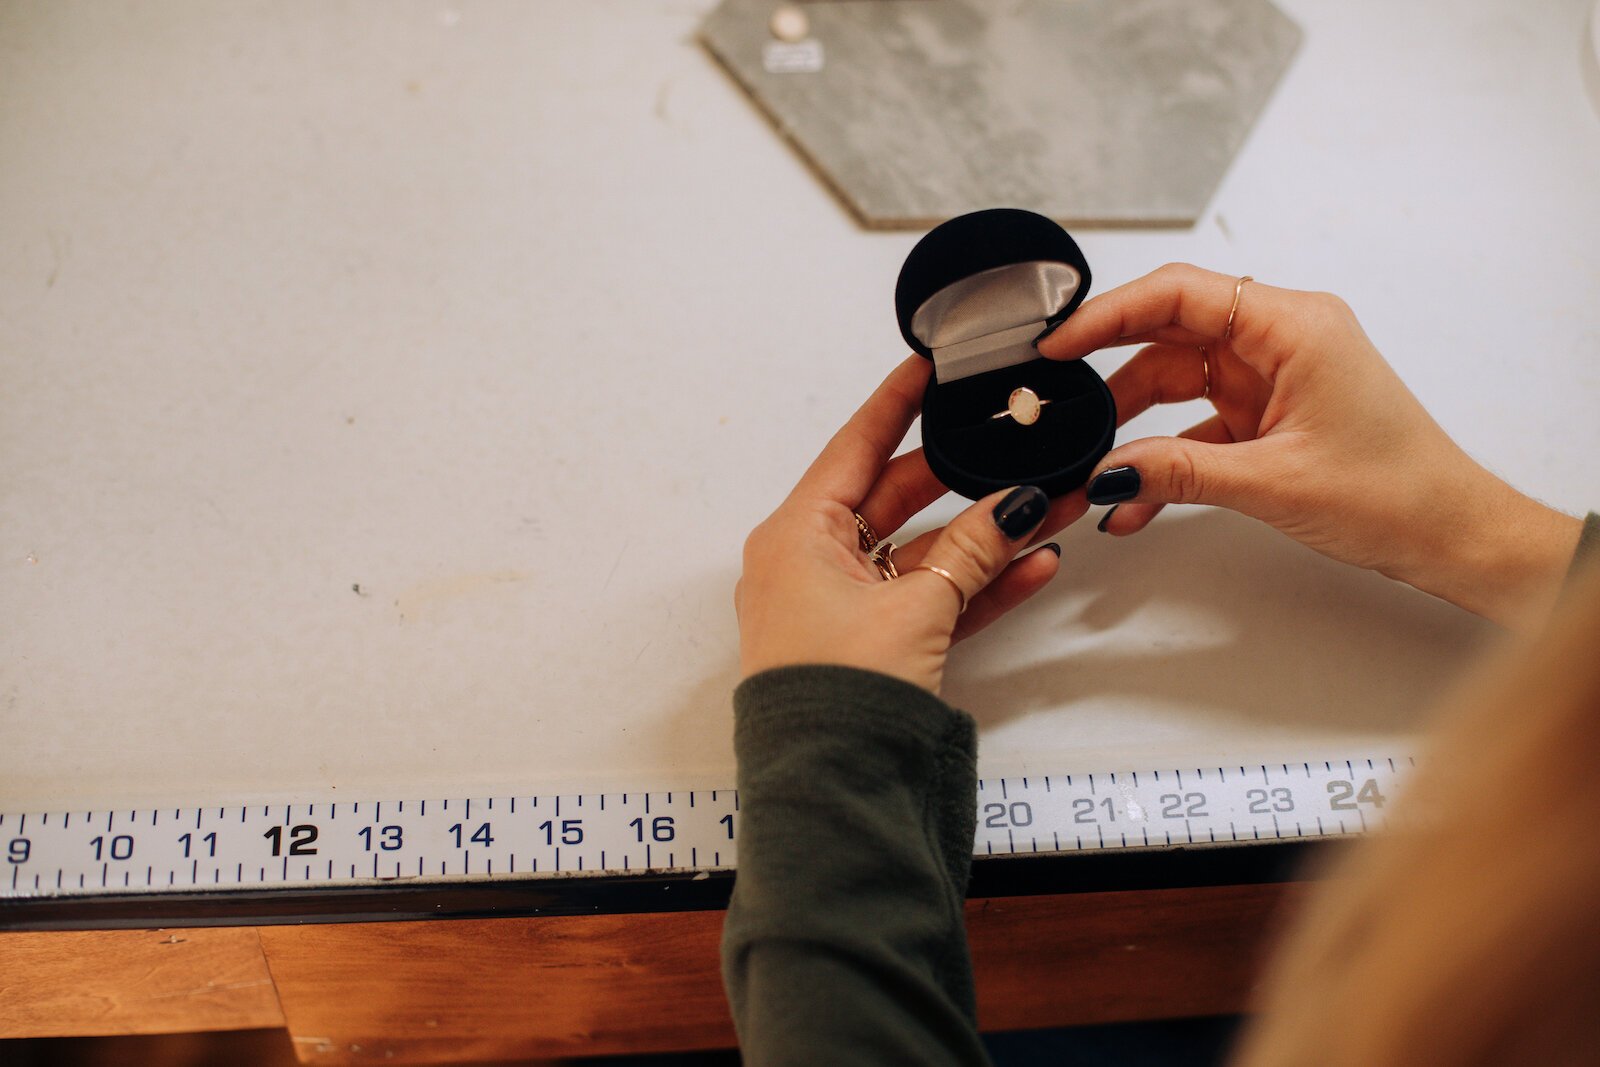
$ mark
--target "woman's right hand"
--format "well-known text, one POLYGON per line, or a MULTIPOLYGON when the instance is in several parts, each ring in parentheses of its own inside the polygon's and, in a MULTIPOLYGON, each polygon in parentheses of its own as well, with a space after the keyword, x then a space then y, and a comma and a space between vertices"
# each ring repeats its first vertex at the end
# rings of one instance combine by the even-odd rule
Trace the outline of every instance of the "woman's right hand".
POLYGON ((1175 263, 1088 301, 1037 347, 1048 358, 1076 359, 1108 345, 1148 344, 1108 379, 1123 423, 1156 404, 1208 398, 1216 413, 1176 438, 1149 437, 1116 447, 1100 462, 1088 489, 1091 503, 1120 503, 1101 528, 1123 536, 1144 528, 1165 503, 1213 504, 1256 517, 1331 558, 1379 571, 1506 625, 1535 625, 1556 600, 1577 543, 1582 524, 1519 493, 1467 456, 1430 416, 1369 340, 1349 307, 1332 295, 1276 288, 1196 268, 1175 263))

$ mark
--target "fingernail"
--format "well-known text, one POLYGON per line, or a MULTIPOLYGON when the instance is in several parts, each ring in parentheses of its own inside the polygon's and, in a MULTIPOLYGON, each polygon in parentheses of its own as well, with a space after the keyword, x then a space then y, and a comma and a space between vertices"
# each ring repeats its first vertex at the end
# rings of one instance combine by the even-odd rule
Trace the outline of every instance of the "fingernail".
POLYGON ((1106 532, 1108 523, 1120 505, 1114 505, 1106 511, 1097 525, 1097 529, 1101 532, 1106 532))
POLYGON ((1064 318, 1054 323, 1048 325, 1046 329, 1034 338, 1032 343, 1035 347, 1053 334, 1066 320, 1064 318))
POLYGON ((1017 541, 1041 523, 1048 508, 1048 498, 1044 492, 1035 486, 1022 486, 1011 491, 996 506, 993 511, 994 523, 1010 541, 1017 541))
POLYGON ((1042 550, 1047 550, 1053 552, 1059 559, 1061 556, 1061 549, 1059 544, 1053 542, 1042 545, 1042 550))
POLYGON ((1099 505, 1116 503, 1134 498, 1140 490, 1141 480, 1137 470, 1129 466, 1107 469, 1093 479, 1087 490, 1088 503, 1099 505))

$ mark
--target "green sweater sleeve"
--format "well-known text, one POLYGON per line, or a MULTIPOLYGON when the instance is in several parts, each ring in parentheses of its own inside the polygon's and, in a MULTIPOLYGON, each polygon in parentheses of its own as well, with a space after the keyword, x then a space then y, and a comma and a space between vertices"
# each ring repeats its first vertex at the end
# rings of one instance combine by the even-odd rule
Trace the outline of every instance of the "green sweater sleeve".
POLYGON ((746 680, 735 693, 735 739, 741 814, 737 877, 722 940, 723 975, 746 1064, 988 1064, 977 1034, 971 969, 962 913, 975 830, 976 740, 973 719, 915 686, 874 672, 831 666, 802 666, 767 671, 746 680))

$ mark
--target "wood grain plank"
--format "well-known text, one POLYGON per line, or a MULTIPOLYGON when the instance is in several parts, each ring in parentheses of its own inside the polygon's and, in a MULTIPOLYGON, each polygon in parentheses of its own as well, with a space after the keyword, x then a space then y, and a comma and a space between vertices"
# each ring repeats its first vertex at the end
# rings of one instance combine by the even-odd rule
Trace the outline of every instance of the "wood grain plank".
MULTIPOLYGON (((262 942, 301 1061, 326 1065, 390 1062, 434 1063, 731 1047, 735 1039, 720 983, 718 945, 724 912, 677 913, 263 928, 262 942)), ((1276 910, 1296 892, 1282 884, 992 899, 969 902, 967 914, 978 983, 980 1025, 989 1030, 1226 1013, 1244 1008, 1276 910)))
POLYGON ((968 903, 967 919, 977 984, 980 1028, 988 1031, 1228 1014, 1244 1010, 1275 930, 1304 892, 1304 883, 1271 884, 980 900, 968 903))
POLYGON ((256 932, 250 928, 196 928, 172 931, 142 930, 0 933, 0 1037, 143 1034, 281 1027, 283 1018, 256 932))
POLYGON ((651 1050, 675 1050, 732 1046, 735 1036, 721 988, 717 950, 723 911, 375 924, 341 924, 261 929, 262 944, 285 1006, 285 1016, 303 1062, 331 1064, 393 1060, 438 1063, 651 1050))

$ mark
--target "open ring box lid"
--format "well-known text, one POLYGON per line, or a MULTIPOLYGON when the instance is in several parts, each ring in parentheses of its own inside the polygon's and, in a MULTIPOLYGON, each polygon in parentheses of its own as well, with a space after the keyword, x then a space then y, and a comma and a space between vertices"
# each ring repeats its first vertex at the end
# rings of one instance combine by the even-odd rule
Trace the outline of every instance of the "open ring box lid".
POLYGON ((1082 360, 1058 361, 1041 358, 1034 344, 1080 306, 1090 286, 1091 272, 1076 242, 1055 222, 1031 212, 1000 207, 964 215, 941 224, 922 238, 907 257, 896 286, 896 308, 902 335, 913 349, 934 362, 935 372, 923 397, 922 442, 931 471, 949 488, 973 500, 1015 485, 1036 485, 1053 498, 1081 486, 1113 441, 1116 419, 1114 400, 1101 377, 1082 360), (1045 403, 1031 426, 993 416, 1006 410, 1013 390, 1030 387, 1045 403))

